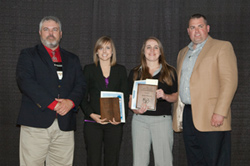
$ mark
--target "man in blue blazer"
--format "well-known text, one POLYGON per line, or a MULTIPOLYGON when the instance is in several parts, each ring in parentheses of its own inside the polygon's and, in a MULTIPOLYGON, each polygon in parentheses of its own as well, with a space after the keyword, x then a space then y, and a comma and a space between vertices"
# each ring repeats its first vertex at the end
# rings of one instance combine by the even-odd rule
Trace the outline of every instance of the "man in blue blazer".
POLYGON ((20 165, 31 166, 44 165, 45 159, 47 165, 72 165, 73 161, 74 143, 74 131, 76 128, 76 114, 77 108, 80 103, 85 92, 86 86, 79 59, 77 56, 59 47, 59 43, 62 36, 61 24, 59 19, 53 16, 47 16, 42 19, 39 26, 39 31, 41 42, 43 44, 39 44, 34 47, 22 50, 17 64, 16 75, 17 82, 22 95, 22 99, 21 106, 17 122, 18 125, 21 125, 20 138, 20 165))

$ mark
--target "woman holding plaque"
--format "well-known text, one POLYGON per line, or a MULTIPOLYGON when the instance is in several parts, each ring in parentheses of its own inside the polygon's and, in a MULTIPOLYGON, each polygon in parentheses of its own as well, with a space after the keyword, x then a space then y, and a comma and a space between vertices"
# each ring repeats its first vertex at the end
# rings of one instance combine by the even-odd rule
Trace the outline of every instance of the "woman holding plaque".
MULTIPOLYGON (((102 152, 104 152, 104 165, 109 166, 117 166, 118 164, 119 153, 122 139, 123 127, 122 123, 118 122, 113 119, 108 121, 104 118, 101 118, 100 109, 100 91, 108 91, 123 92, 124 96, 124 101, 126 107, 128 102, 128 97, 127 76, 125 67, 116 63, 116 52, 115 48, 114 43, 110 37, 104 36, 97 40, 94 49, 93 53, 93 57, 94 63, 85 66, 83 71, 87 84, 87 92, 81 104, 81 107, 85 116, 84 125, 84 134, 85 142, 87 153, 87 166, 102 166, 102 152)), ((125 107, 125 111, 127 110, 125 107)))
MULTIPOLYGON (((130 71, 129 78, 128 77, 129 89, 132 93, 133 84, 135 80, 158 79, 158 89, 152 93, 156 96, 157 100, 156 107, 156 111, 148 110, 147 104, 143 104, 137 109, 131 109, 134 113, 132 120, 132 132, 133 154, 133 166, 144 166, 149 165, 150 149, 152 144, 154 156, 155 165, 162 166, 172 166, 172 158, 173 136, 172 124, 171 109, 171 103, 177 101, 177 77, 175 69, 166 62, 161 42, 157 38, 153 37, 149 37, 144 43, 141 50, 141 64, 130 71)), ((131 108, 132 97, 130 94, 129 107, 131 108)))

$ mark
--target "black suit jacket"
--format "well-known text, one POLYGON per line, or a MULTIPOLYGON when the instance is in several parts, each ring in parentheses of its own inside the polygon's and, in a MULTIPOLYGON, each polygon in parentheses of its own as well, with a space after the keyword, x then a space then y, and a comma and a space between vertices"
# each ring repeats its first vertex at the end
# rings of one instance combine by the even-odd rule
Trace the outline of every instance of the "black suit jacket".
POLYGON ((16 77, 19 88, 22 94, 22 99, 21 106, 17 122, 17 124, 22 125, 33 127, 44 128, 48 128, 52 124, 56 117, 56 112, 47 108, 58 96, 65 99, 69 99, 73 101, 76 107, 71 110, 64 116, 57 115, 59 126, 61 130, 65 131, 76 130, 76 109, 80 103, 85 92, 86 86, 85 80, 82 71, 79 59, 77 56, 61 48, 60 49, 63 67, 63 79, 59 81, 55 68, 50 56, 43 45, 40 44, 32 48, 28 48, 21 51, 20 56, 18 60, 16 72, 16 77))
POLYGON ((104 76, 103 75, 99 63, 97 67, 95 64, 85 65, 83 72, 86 79, 87 85, 87 92, 85 95, 81 104, 81 107, 85 115, 85 119, 88 119, 93 120, 88 116, 92 113, 99 114, 100 116, 100 92, 103 91, 113 91, 122 92, 124 93, 125 113, 127 116, 128 100, 128 91, 127 74, 126 69, 124 66, 117 64, 111 67, 111 71, 110 72, 108 88, 106 88, 104 76))

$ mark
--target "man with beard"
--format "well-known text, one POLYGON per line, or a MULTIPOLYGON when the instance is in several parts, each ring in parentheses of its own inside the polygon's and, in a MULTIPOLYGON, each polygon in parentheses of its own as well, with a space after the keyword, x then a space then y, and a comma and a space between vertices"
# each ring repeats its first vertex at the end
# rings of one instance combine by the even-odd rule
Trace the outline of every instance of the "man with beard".
POLYGON ((77 56, 59 47, 60 38, 62 38, 61 23, 59 19, 53 16, 47 16, 42 19, 39 26, 39 31, 41 42, 43 44, 39 44, 34 47, 22 50, 17 64, 16 77, 18 85, 22 94, 22 99, 21 106, 17 122, 18 125, 21 125, 20 138, 20 165, 24 166, 43 166, 46 160, 46 165, 68 166, 73 164, 74 141, 74 131, 76 128, 76 112, 84 94, 86 85, 82 71, 79 59, 77 56))

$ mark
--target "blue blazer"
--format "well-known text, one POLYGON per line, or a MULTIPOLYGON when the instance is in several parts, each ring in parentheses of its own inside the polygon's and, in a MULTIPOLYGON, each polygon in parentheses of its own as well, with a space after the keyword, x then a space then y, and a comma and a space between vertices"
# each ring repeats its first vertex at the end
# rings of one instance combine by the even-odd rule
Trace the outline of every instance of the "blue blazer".
POLYGON ((76 130, 76 109, 80 103, 85 93, 86 85, 79 59, 77 56, 61 48, 60 49, 63 67, 63 79, 59 81, 56 70, 50 56, 43 45, 40 44, 32 48, 28 48, 21 51, 18 61, 17 65, 16 74, 17 83, 22 94, 21 106, 17 122, 18 125, 23 125, 33 127, 44 128, 48 128, 54 121, 56 117, 56 112, 47 108, 58 96, 65 99, 69 99, 73 101, 76 106, 71 110, 64 116, 57 115, 59 126, 61 130, 65 131, 76 130))

